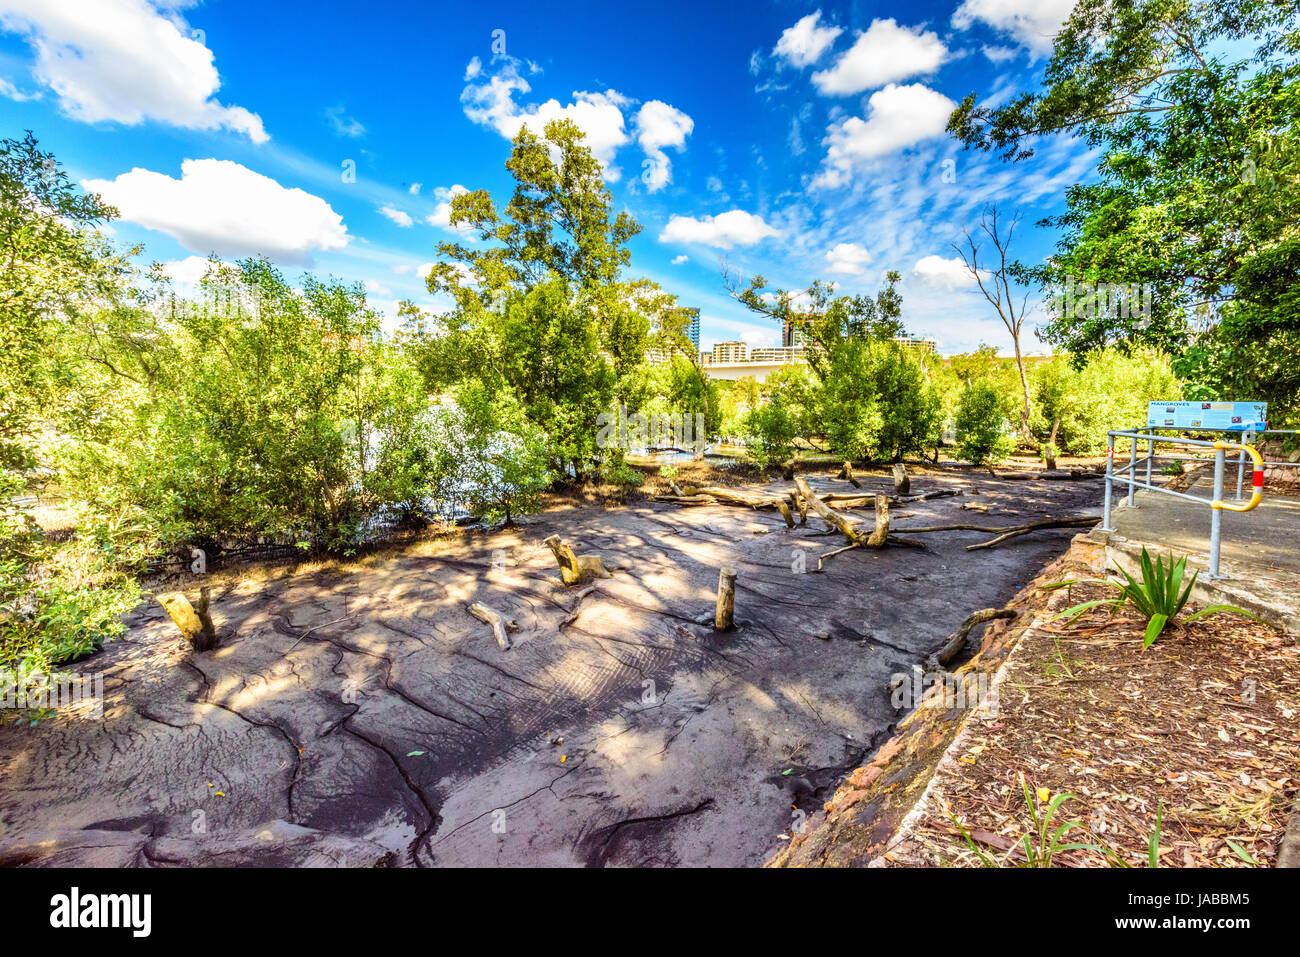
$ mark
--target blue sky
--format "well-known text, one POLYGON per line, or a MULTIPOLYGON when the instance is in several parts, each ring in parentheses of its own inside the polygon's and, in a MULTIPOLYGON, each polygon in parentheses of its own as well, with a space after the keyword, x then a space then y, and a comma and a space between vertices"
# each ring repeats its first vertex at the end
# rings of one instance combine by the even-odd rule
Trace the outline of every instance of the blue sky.
POLYGON ((436 308, 419 275, 440 240, 452 238, 444 205, 455 190, 487 188, 503 205, 512 185, 504 166, 513 130, 562 114, 580 123, 603 162, 614 199, 644 226, 632 249, 632 273, 649 277, 702 311, 702 344, 741 337, 753 344, 776 344, 780 330, 727 298, 719 264, 795 290, 818 278, 837 281, 845 292, 874 291, 888 268, 903 273, 904 317, 911 331, 936 338, 945 353, 967 351, 983 341, 1008 349, 1011 341, 991 308, 955 267, 951 245, 991 201, 1024 217, 1015 253, 1033 261, 1049 253, 1055 237, 1033 223, 1059 208, 1066 186, 1089 176, 1094 160, 1077 141, 1047 140, 1033 160, 1013 166, 961 150, 941 132, 948 110, 969 92, 994 103, 1035 81, 1071 0, 968 0, 927 3, 852 2, 654 3, 370 3, 150 0, 0 0, 0 135, 16 136, 30 127, 76 178, 121 208, 116 237, 146 244, 146 260, 166 262, 177 279, 194 278, 199 256, 268 254, 294 276, 306 270, 366 283, 375 304, 390 313, 400 297, 436 308))

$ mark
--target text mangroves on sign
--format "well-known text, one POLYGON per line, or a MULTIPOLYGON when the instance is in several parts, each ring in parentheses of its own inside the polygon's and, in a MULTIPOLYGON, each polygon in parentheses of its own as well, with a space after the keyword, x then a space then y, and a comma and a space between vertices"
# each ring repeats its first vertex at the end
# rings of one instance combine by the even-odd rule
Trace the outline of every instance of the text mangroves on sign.
POLYGON ((1166 401, 1168 402, 1149 402, 1147 427, 1183 429, 1188 428, 1215 429, 1238 431, 1263 431, 1266 427, 1267 404, 1262 402, 1166 401))

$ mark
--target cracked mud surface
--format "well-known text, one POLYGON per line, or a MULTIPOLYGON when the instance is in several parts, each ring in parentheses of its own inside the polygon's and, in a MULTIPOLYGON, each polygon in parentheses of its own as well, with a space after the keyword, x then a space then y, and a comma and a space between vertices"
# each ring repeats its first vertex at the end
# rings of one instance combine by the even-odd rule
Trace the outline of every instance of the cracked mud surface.
MULTIPOLYGON (((807 526, 788 531, 775 511, 645 504, 609 511, 587 508, 547 512, 521 525, 387 552, 358 568, 231 582, 212 596, 222 644, 215 652, 186 656, 163 610, 152 602, 135 611, 128 635, 73 668, 106 676, 103 721, 56 716, 30 728, 0 728, 0 864, 179 865, 757 865, 804 811, 819 805, 895 724, 887 678, 919 662, 974 609, 1002 604, 1064 547, 1073 530, 1043 532, 985 552, 967 553, 962 546, 989 536, 969 531, 926 534, 927 549, 852 550, 831 560, 822 574, 793 574, 795 554, 805 550, 807 567, 843 540, 810 514, 807 526), (544 538, 554 532, 572 542, 579 554, 601 554, 615 574, 591 588, 564 588, 544 538), (737 568, 736 629, 720 636, 697 620, 711 615, 720 565, 737 568), (512 650, 500 651, 489 628, 465 610, 478 600, 519 621, 512 650)), ((896 528, 956 522, 1002 526, 1096 506, 1101 483, 1002 481, 971 473, 916 475, 913 490, 974 485, 982 494, 896 506, 896 528), (963 501, 990 506, 986 514, 961 509, 963 501)), ((815 491, 844 491, 847 484, 810 476, 815 491)), ((862 475, 867 490, 885 487, 883 477, 862 475)))

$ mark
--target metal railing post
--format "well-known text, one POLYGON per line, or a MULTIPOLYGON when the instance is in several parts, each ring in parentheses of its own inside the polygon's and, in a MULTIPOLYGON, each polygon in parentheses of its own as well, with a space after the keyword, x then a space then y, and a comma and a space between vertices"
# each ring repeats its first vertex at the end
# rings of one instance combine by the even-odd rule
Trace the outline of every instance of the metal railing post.
POLYGON ((1106 464, 1103 520, 1102 527, 1103 531, 1113 531, 1111 524, 1111 513, 1114 453, 1115 438, 1113 433, 1108 433, 1108 448, 1106 464))
MULTIPOLYGON (((1220 555, 1222 510, 1216 505, 1212 510, 1212 522, 1211 526, 1209 568, 1210 577, 1216 579, 1226 577, 1220 574, 1220 555)), ((1213 501, 1218 504, 1222 499, 1225 467, 1225 451, 1220 447, 1215 454, 1214 488, 1213 501)))
POLYGON ((1130 437, 1130 458, 1127 476, 1129 484, 1128 486, 1127 507, 1134 507, 1134 502, 1136 490, 1136 471, 1137 455, 1136 438, 1130 437))
POLYGON ((1154 455, 1155 439, 1155 429, 1151 427, 1148 431, 1148 435, 1146 465, 1146 485, 1150 486, 1152 482, 1152 468, 1154 455))

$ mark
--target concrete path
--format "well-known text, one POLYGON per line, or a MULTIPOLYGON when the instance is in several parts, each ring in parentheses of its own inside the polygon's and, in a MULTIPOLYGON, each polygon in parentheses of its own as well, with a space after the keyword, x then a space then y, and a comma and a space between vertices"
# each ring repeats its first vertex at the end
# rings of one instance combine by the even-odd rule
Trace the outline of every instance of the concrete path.
MULTIPOLYGON (((1206 501, 1205 506, 1158 492, 1142 490, 1136 494, 1134 507, 1119 506, 1112 513, 1113 534, 1099 532, 1097 537, 1106 542, 1114 559, 1126 567, 1140 554, 1140 546, 1189 555, 1189 564, 1202 570, 1194 598, 1204 602, 1227 602, 1245 607, 1281 626, 1296 630, 1300 625, 1300 498, 1266 493, 1262 504, 1249 512, 1222 512, 1221 572, 1227 577, 1215 583, 1207 575, 1213 487, 1211 477, 1200 477, 1186 492, 1206 501)), ((1235 477, 1224 497, 1234 502, 1235 477)))

